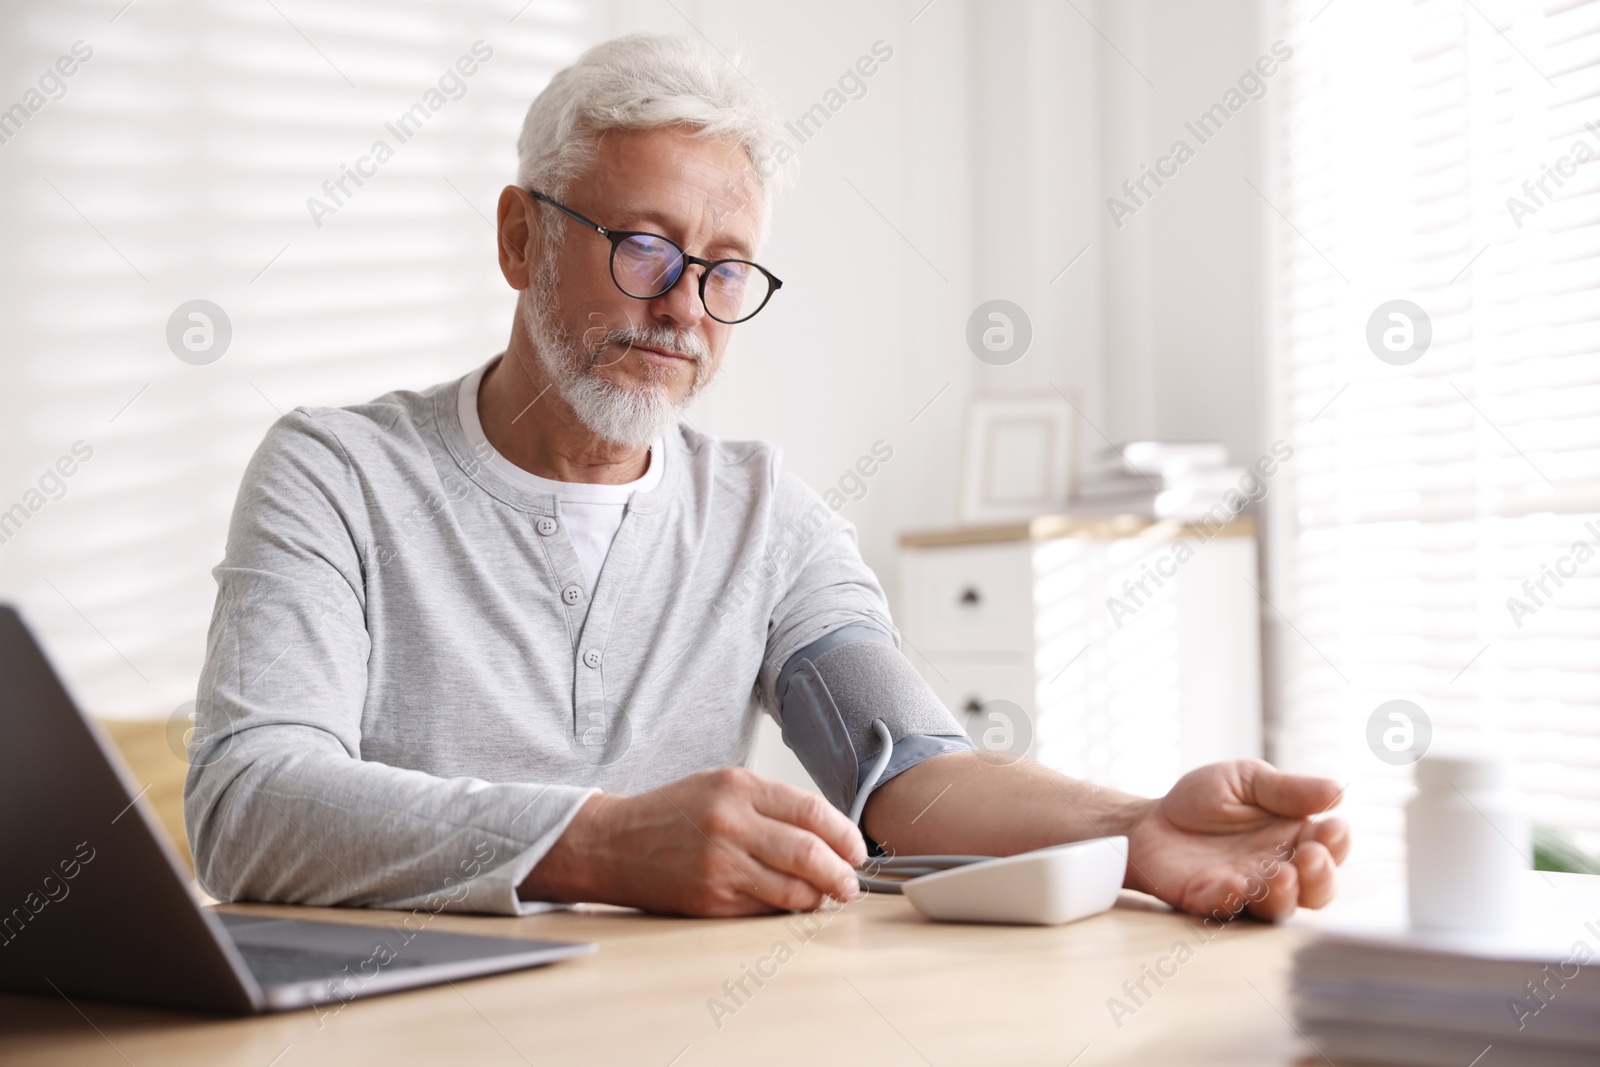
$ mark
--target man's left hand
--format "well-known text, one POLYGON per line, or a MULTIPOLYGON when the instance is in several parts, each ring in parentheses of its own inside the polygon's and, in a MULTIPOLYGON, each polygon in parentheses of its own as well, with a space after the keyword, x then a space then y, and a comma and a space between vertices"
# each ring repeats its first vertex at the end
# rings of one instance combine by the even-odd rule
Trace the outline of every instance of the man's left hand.
POLYGON ((1129 850, 1128 887, 1147 892, 1182 910, 1227 920, 1243 912, 1268 921, 1284 918, 1298 907, 1320 908, 1334 897, 1336 868, 1349 851, 1350 829, 1342 819, 1310 820, 1336 804, 1342 791, 1333 780, 1285 773, 1260 760, 1239 760, 1203 766, 1183 776, 1166 796, 1149 802, 1128 828, 1129 850))

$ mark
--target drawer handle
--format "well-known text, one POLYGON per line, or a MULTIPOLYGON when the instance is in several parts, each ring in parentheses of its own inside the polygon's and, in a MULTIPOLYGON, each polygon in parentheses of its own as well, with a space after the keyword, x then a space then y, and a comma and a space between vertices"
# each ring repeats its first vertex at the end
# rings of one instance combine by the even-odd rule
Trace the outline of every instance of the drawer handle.
POLYGON ((970 697, 963 706, 963 711, 969 714, 977 714, 981 712, 982 708, 982 701, 976 697, 970 697))
POLYGON ((971 586, 967 586, 961 593, 958 599, 959 604, 963 606, 974 607, 979 605, 981 601, 981 596, 979 590, 971 586))

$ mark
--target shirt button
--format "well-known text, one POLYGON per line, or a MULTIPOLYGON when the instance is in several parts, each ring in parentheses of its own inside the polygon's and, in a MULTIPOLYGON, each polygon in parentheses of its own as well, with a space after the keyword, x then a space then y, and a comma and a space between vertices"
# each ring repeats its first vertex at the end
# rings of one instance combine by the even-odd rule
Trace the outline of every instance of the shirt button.
POLYGON ((578 604, 583 599, 584 591, 576 585, 565 587, 561 594, 563 599, 569 606, 578 604))
POLYGON ((583 654, 583 661, 589 668, 598 669, 602 661, 602 655, 600 651, 596 649, 590 649, 583 654))
POLYGON ((538 533, 543 536, 551 536, 559 529, 558 524, 555 519, 548 517, 542 517, 536 521, 535 527, 538 533))

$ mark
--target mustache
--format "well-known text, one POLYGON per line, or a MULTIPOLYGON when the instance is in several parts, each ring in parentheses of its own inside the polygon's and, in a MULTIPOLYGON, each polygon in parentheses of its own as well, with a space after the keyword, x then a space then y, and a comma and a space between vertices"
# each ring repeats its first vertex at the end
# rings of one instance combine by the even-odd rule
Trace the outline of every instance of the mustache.
POLYGON ((705 341, 695 333, 658 325, 630 326, 610 330, 602 326, 592 327, 583 334, 584 347, 588 350, 591 369, 611 365, 621 361, 636 347, 659 349, 683 355, 699 363, 709 360, 711 352, 705 341), (610 359, 604 359, 604 354, 611 348, 621 349, 619 353, 610 359))

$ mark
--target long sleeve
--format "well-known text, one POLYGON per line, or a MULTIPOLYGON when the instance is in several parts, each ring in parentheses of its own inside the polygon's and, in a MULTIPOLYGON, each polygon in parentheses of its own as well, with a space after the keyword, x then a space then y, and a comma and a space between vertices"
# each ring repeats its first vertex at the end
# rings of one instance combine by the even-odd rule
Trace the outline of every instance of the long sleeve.
POLYGON ((197 720, 185 793, 185 814, 200 884, 219 899, 406 907, 514 913, 540 909, 517 899, 516 886, 559 836, 593 788, 532 782, 492 782, 469 776, 441 777, 362 758, 362 738, 372 646, 366 624, 366 578, 379 561, 363 506, 366 487, 335 434, 315 416, 297 410, 274 425, 249 466, 235 506, 224 561, 214 570, 218 590, 197 697, 197 720))

